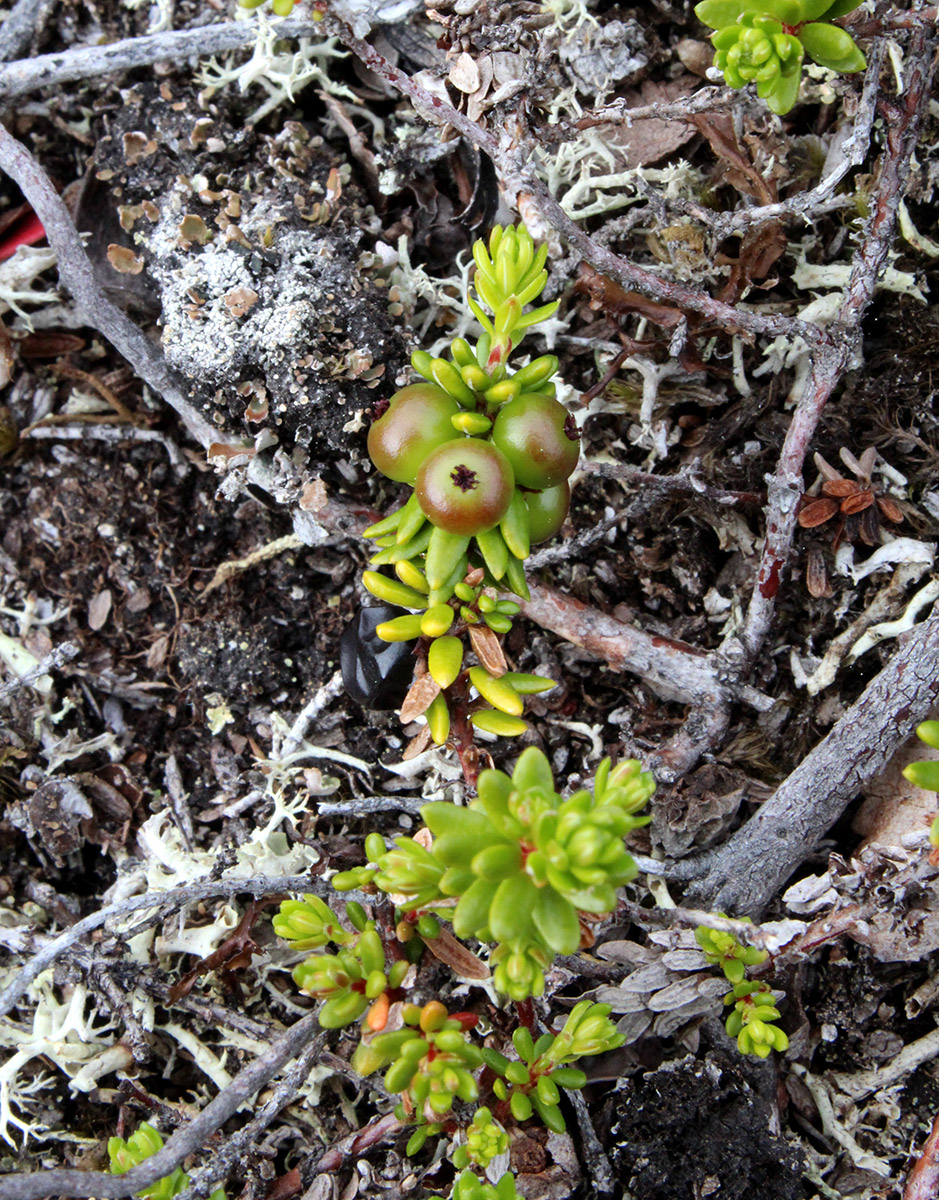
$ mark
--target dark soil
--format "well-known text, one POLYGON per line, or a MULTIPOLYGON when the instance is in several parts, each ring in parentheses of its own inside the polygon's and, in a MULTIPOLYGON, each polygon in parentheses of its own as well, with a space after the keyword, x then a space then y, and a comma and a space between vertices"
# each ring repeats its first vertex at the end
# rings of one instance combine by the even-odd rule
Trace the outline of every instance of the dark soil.
MULTIPOLYGON (((2 416, 18 434, 0 463, 0 686, 66 641, 78 654, 44 686, 14 690, 0 707, 0 986, 54 933, 121 896, 136 870, 153 890, 231 867, 242 853, 267 874, 277 852, 317 874, 362 863, 365 833, 414 834, 421 798, 467 798, 456 755, 440 753, 409 767, 404 754, 419 728, 349 700, 335 682, 341 633, 367 599, 359 581, 370 551, 356 531, 401 499, 396 486, 376 478, 364 449, 371 406, 407 379, 410 350, 429 346, 459 320, 459 255, 496 220, 516 219, 487 159, 455 137, 443 143, 382 81, 349 58, 329 60, 329 79, 347 89, 325 104, 319 82, 251 124, 266 91, 222 86, 209 97, 186 62, 62 86, 4 115, 72 200, 102 282, 163 350, 219 433, 208 456, 100 337, 65 304, 2 314, 12 343, 2 416), (452 297, 410 294, 388 265, 403 237, 412 261, 452 297), (298 512, 314 513, 318 489, 346 515, 306 545, 298 512), (308 701, 333 682, 290 759, 282 756, 287 732, 308 701), (298 538, 216 580, 216 570, 298 532, 298 538), (139 261, 137 274, 115 271, 115 244, 139 261), (336 119, 335 98, 357 134, 351 141, 336 119)), ((939 1105, 939 1070, 931 1060, 856 1101, 836 1089, 838 1077, 878 1069, 934 1029, 938 941, 928 932, 907 956, 875 939, 839 938, 766 976, 779 991, 791 1052, 760 1063, 742 1058, 718 1021, 720 1001, 592 1066, 586 1105, 623 1195, 639 1200, 792 1200, 842 1196, 896 1199, 939 1105), (805 1075, 835 1096, 835 1125, 849 1131, 853 1154, 821 1116, 805 1075)), ((569 403, 584 409, 583 457, 665 475, 692 468, 710 488, 751 494, 738 504, 632 486, 600 473, 579 475, 560 551, 533 578, 653 633, 713 651, 746 605, 763 533, 761 500, 790 423, 794 366, 761 374, 766 341, 737 344, 749 392, 733 387, 733 339, 720 328, 693 329, 693 359, 663 380, 652 416, 658 442, 640 420, 642 373, 629 363, 599 388, 618 345, 656 369, 670 362, 671 329, 577 283, 579 259, 556 243, 547 295, 562 300, 557 341, 531 340, 559 355, 569 403)), ((123 1038, 135 1059, 79 1089, 68 1086, 87 1058, 75 1048, 37 1053, 16 1072, 11 1113, 45 1142, 2 1120, 4 1171, 105 1165, 105 1139, 152 1119, 169 1134, 309 1005, 290 981, 291 960, 258 911, 246 960, 201 977, 176 1005, 166 990, 219 943, 198 931, 245 914, 244 898, 206 901, 150 925, 157 940, 131 952, 132 926, 78 943, 0 1025, 0 1045, 28 1042, 34 1015, 80 996, 97 1051, 123 1038)), ((892 640, 841 666, 831 687, 810 696, 799 680, 890 579, 889 569, 856 581, 837 571, 837 520, 798 533, 793 565, 752 681, 777 702, 770 715, 736 708, 727 737, 687 776, 659 793, 633 849, 678 858, 719 843, 744 821, 844 713, 891 654, 892 640), (828 594, 811 596, 804 580, 810 556, 823 562, 828 594)), ((826 408, 811 448, 834 466, 874 445, 892 471, 874 480, 902 509, 903 523, 876 534, 937 542, 939 426, 935 402, 937 260, 898 238, 891 267, 911 276, 879 291, 864 325, 864 352, 826 408)), ((758 174, 781 199, 817 182, 819 162, 855 112, 859 83, 838 77, 824 94, 817 82, 782 126, 751 98, 740 100, 744 133, 732 146, 699 124, 682 143, 629 151, 654 176, 634 204, 587 218, 591 234, 632 261, 717 294, 741 243, 687 252, 667 181, 682 163, 715 211, 734 211, 758 174)), ((507 768, 524 744, 543 747, 563 793, 589 782, 602 755, 651 757, 693 714, 554 635, 520 619, 504 642, 511 669, 551 675, 559 686, 530 703, 525 739, 484 744, 483 757, 507 768)), ((383 47, 410 72, 446 73, 454 56, 521 55, 525 106, 546 170, 562 150, 550 104, 574 86, 584 109, 599 95, 570 64, 575 46, 535 4, 442 5, 447 34, 414 17, 381 33, 383 47)), ((346 1066, 356 1039, 337 1031, 318 1079, 262 1133, 226 1182, 230 1198, 318 1196, 322 1153, 393 1107, 346 1066)), ((854 902, 925 919, 937 904, 921 838, 862 866, 854 806, 820 849, 808 852, 799 878, 824 873, 833 852, 841 866, 826 908, 796 911, 779 895, 766 918, 811 920, 854 902)), ((751 286, 747 304, 792 315, 833 284, 799 285, 797 266, 844 267, 854 256, 858 214, 884 145, 878 131, 869 160, 842 185, 845 208, 775 225, 786 249, 751 286)), ((697 87, 675 47, 705 34, 685 5, 621 6, 591 5, 601 26, 623 23, 607 39, 608 98, 680 80, 697 87)), ((449 1188, 453 1171, 427 1148, 409 1161, 405 1135, 344 1151, 331 1196, 400 1197, 449 1188)), ((568 1107, 569 1137, 548 1136, 535 1119, 513 1132, 513 1163, 528 1197, 592 1196, 590 1140, 568 1107)), ((662 956, 647 927, 616 916, 592 928, 597 948, 554 969, 536 1018, 557 1029, 574 1001, 628 974, 597 951, 616 934, 662 956)), ((33 41, 32 54, 145 33, 148 10, 90 1, 58 6, 33 41)), ((515 1018, 480 987, 455 989, 452 973, 434 959, 421 965, 412 995, 476 1011, 504 1042, 515 1018)), ((939 119, 933 102, 910 183, 909 216, 925 238, 935 236, 939 119)), ((480 119, 500 129, 523 104, 513 91, 480 119)), ((930 576, 927 569, 899 591, 885 619, 897 619, 930 576)), ((23 197, 0 179, 0 223, 23 197)), ((241 1113, 208 1146, 194 1174, 243 1122, 241 1113)), ((847 525, 856 564, 874 551, 847 525)), ((177 29, 203 12, 177 3, 177 29)), ((641 878, 626 898, 651 904, 641 878)), ((390 932, 395 918, 388 903, 375 912, 390 932)))

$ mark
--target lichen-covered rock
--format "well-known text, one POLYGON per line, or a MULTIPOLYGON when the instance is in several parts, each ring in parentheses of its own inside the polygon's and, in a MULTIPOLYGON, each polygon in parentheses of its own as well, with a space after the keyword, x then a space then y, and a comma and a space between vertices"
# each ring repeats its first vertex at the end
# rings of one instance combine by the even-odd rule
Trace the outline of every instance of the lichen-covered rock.
MULTIPOLYGON (((355 415, 370 406, 407 360, 405 340, 389 316, 382 281, 372 274, 374 240, 381 228, 360 189, 350 182, 351 170, 323 141, 298 122, 288 122, 274 137, 226 124, 210 99, 190 91, 178 94, 165 82, 158 89, 142 85, 129 91, 96 153, 96 175, 109 186, 127 247, 143 262, 145 277, 159 306, 163 349, 169 363, 189 382, 191 397, 219 427, 219 443, 244 442, 258 450, 303 448, 296 463, 315 470, 340 460, 346 466, 359 455, 350 433, 360 425, 355 415)), ((101 269, 117 277, 123 255, 111 251, 101 269)))

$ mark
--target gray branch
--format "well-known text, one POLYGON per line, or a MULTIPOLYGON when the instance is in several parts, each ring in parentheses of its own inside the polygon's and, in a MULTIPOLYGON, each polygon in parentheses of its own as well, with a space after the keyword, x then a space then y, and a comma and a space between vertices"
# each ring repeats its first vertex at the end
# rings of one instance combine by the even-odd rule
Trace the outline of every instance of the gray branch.
POLYGON ((18 0, 0 26, 0 62, 8 62, 22 54, 28 49, 34 34, 44 22, 53 6, 53 0, 18 0))
POLYGON ((291 1059, 302 1051, 318 1026, 317 1014, 311 1012, 287 1030, 247 1067, 187 1125, 176 1132, 157 1153, 124 1175, 116 1176, 108 1173, 65 1168, 14 1174, 0 1180, 0 1200, 38 1200, 53 1194, 76 1198, 97 1197, 101 1200, 123 1200, 172 1172, 190 1156, 200 1150, 214 1133, 291 1059))
POLYGON ((282 877, 260 876, 237 880, 203 880, 171 890, 129 898, 92 913, 65 931, 35 954, 0 995, 0 1017, 7 1015, 24 994, 32 981, 72 946, 113 918, 144 909, 172 908, 213 896, 230 896, 242 893, 261 895, 281 892, 311 890, 311 880, 307 875, 282 877))
MULTIPOLYGON (((0 102, 46 87, 59 87, 65 83, 152 65, 162 61, 174 62, 216 54, 252 45, 257 40, 257 26, 255 21, 235 21, 178 31, 169 31, 141 37, 126 39, 103 46, 82 47, 10 63, 0 68, 0 102)), ((278 24, 278 32, 285 38, 322 37, 322 25, 308 20, 290 19, 278 24)), ((32 4, 35 0, 20 0, 32 4)))
POLYGON ((24 687, 29 686, 53 670, 58 669, 79 655, 79 648, 70 642, 65 642, 54 649, 32 668, 25 673, 0 687, 0 703, 4 702, 24 687))
POLYGON ((327 1033, 321 1032, 305 1048, 258 1113, 219 1149, 213 1152, 211 1161, 194 1176, 188 1188, 178 1194, 179 1200, 204 1200, 239 1164, 282 1110, 295 1099, 314 1066, 322 1059, 327 1033))
POLYGON ((688 902, 723 911, 757 916, 795 869, 810 855, 856 795, 864 782, 878 774, 918 723, 926 719, 939 703, 939 615, 934 615, 915 628, 846 714, 747 823, 716 851, 674 864, 668 878, 697 878, 687 897, 688 902))
POLYGON ((50 246, 56 253, 60 281, 70 292, 88 323, 113 345, 141 378, 175 410, 192 436, 206 448, 217 439, 217 431, 189 402, 177 377, 168 367, 160 353, 133 322, 105 296, 95 277, 93 268, 65 205, 37 160, 0 124, 0 168, 16 182, 42 223, 50 246))

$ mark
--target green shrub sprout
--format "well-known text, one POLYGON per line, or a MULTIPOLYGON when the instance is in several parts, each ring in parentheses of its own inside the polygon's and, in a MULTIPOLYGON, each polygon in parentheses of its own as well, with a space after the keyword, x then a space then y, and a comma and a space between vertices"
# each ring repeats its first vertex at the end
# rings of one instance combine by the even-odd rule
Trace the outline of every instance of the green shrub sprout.
POLYGON ((727 1034, 736 1039, 740 1053, 766 1058, 773 1049, 781 1051, 788 1049, 789 1041, 787 1035, 773 1023, 780 1018, 773 992, 766 983, 749 980, 745 976, 747 967, 759 965, 768 957, 767 952, 743 944, 731 933, 700 926, 695 930, 695 937, 709 963, 720 966, 733 988, 724 998, 725 1005, 734 1005, 725 1023, 727 1034))
POLYGON ((774 113, 782 115, 790 111, 798 100, 803 62, 806 54, 819 65, 843 74, 861 71, 866 67, 865 57, 849 33, 830 22, 856 8, 860 0, 766 0, 703 0, 694 7, 698 19, 716 31, 710 36, 715 49, 714 63, 730 87, 739 89, 749 83, 757 84, 757 93, 774 113))
MULTIPOLYGON (((905 778, 916 786, 927 790, 939 792, 939 760, 912 762, 902 772, 905 778)), ((916 734, 923 743, 933 749, 939 749, 939 721, 931 720, 922 723, 917 727, 916 734)), ((929 840, 933 850, 931 859, 935 860, 939 859, 939 814, 932 821, 929 834, 929 840)))
POLYGON ((555 791, 549 762, 541 751, 531 746, 521 754, 511 777, 499 770, 485 770, 479 777, 478 798, 465 809, 443 802, 424 805, 420 812, 434 839, 429 849, 412 838, 400 837, 390 851, 376 834, 365 841, 372 865, 336 876, 333 883, 339 890, 370 885, 395 895, 398 905, 415 910, 433 904, 439 916, 450 906, 455 935, 497 943, 491 957, 496 988, 517 1002, 544 993, 544 971, 556 954, 572 954, 580 945, 579 911, 602 915, 616 908, 616 889, 633 879, 638 871, 622 840, 650 818, 637 816, 655 789, 652 778, 634 759, 613 766, 605 759, 596 773, 593 793, 582 789, 564 801, 555 791))
MULTIPOLYGON (((159 1151, 164 1145, 163 1138, 156 1129, 145 1121, 128 1140, 116 1136, 109 1139, 107 1146, 111 1174, 123 1175, 159 1151)), ((173 1172, 135 1193, 146 1200, 170 1200, 187 1189, 191 1181, 190 1176, 178 1166, 173 1172)), ((225 1190, 220 1188, 211 1193, 210 1200, 226 1200, 225 1190)))

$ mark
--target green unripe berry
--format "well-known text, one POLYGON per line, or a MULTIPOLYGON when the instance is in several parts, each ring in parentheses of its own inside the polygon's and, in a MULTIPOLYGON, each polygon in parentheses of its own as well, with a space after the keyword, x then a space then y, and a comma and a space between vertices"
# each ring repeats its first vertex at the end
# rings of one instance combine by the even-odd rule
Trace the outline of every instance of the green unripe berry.
POLYGON ((560 530, 569 511, 571 492, 569 481, 565 480, 557 486, 537 492, 525 492, 524 499, 529 512, 530 524, 530 540, 533 545, 549 540, 560 530))
POLYGON ((517 483, 524 487, 537 490, 556 487, 567 479, 577 465, 580 449, 579 436, 574 419, 558 401, 540 394, 526 393, 500 408, 493 427, 492 440, 510 462, 517 483))
POLYGON ((499 523, 507 511, 513 495, 515 479, 509 461, 494 444, 472 438, 463 438, 439 446, 425 458, 417 474, 416 493, 421 509, 434 525, 452 534, 467 537, 486 532, 499 523))
POLYGON ((413 484, 421 465, 430 453, 445 442, 456 440, 460 435, 450 419, 461 410, 455 399, 441 388, 431 384, 414 384, 395 393, 386 412, 370 426, 367 442, 368 453, 376 468, 385 476, 397 482, 413 484))

